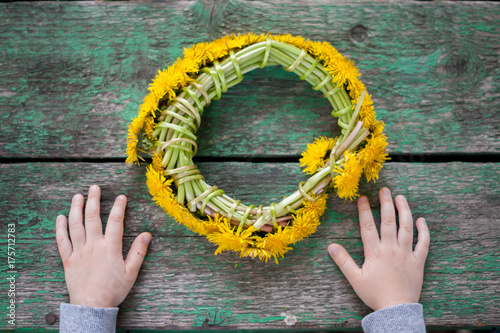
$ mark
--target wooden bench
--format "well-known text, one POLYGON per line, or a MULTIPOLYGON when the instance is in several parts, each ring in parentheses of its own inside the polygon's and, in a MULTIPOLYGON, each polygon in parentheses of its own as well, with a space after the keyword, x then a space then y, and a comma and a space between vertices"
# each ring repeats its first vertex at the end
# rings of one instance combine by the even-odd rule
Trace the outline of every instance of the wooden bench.
MULTIPOLYGON (((125 221, 124 254, 137 234, 148 230, 154 237, 135 286, 120 308, 117 327, 130 330, 270 329, 295 330, 360 329, 360 319, 371 311, 359 299, 325 250, 333 240, 345 246, 360 265, 363 260, 356 204, 331 197, 319 231, 296 245, 279 264, 239 258, 232 253, 214 256, 215 246, 174 222, 153 204, 145 184, 145 165, 129 167, 124 164, 126 124, 134 117, 154 75, 182 55, 182 48, 233 33, 286 33, 329 42, 357 64, 380 117, 385 123, 392 160, 386 164, 377 183, 362 184, 360 191, 370 197, 372 208, 378 212, 377 190, 384 185, 408 198, 414 217, 425 216, 432 233, 421 299, 429 328, 494 327, 500 323, 499 296, 500 126, 500 52, 500 5, 487 2, 398 2, 262 1, 173 1, 165 3, 121 2, 18 2, 0 4, 0 185, 0 208, 2 239, 2 272, 7 276, 7 223, 15 223, 16 326, 7 325, 7 298, 2 297, 2 329, 58 329, 59 303, 69 301, 54 233, 56 215, 68 213, 72 194, 83 193, 94 183, 101 185, 103 222, 117 194, 125 194, 130 198, 125 221)), ((254 71, 206 110, 199 134, 199 152, 195 159, 208 182, 247 203, 267 203, 292 192, 305 177, 297 164, 302 150, 319 135, 332 136, 337 130, 326 99, 294 75, 275 67, 254 71), (250 121, 251 125, 240 129, 240 124, 250 121)), ((9 286, 4 280, 1 293, 7 294, 9 286)))

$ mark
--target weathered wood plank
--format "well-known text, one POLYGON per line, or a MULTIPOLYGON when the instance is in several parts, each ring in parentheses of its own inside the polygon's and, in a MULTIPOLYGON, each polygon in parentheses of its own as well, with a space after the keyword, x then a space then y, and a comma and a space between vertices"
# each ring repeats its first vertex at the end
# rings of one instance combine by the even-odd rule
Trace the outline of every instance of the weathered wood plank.
MULTIPOLYGON (((128 299, 123 303, 118 322, 124 328, 188 329, 198 327, 249 328, 262 329, 295 328, 360 327, 359 319, 368 313, 368 309, 359 301, 324 250, 331 241, 338 241, 352 251, 357 262, 363 262, 355 205, 331 199, 321 227, 311 238, 296 244, 278 266, 235 257, 232 253, 214 257, 215 246, 177 225, 164 226, 166 218, 159 208, 151 204, 144 182, 143 169, 115 163, 33 163, 0 165, 0 182, 5 186, 0 195, 2 220, 17 222, 17 235, 20 247, 17 258, 19 299, 23 304, 18 310, 19 327, 52 328, 45 323, 45 315, 50 312, 58 313, 58 302, 68 300, 54 236, 54 221, 57 213, 67 214, 72 194, 85 191, 91 183, 100 183, 103 195, 103 218, 108 213, 114 197, 120 193, 128 194, 129 202, 126 219, 125 248, 129 246, 134 236, 146 230, 153 234, 153 241, 140 277, 128 299), (286 326, 284 319, 293 315, 298 321, 292 326, 286 326)), ((428 326, 454 327, 498 324, 497 313, 499 278, 498 227, 499 193, 496 183, 500 170, 497 164, 450 163, 438 164, 417 164, 387 163, 378 183, 362 187, 362 193, 370 195, 375 211, 379 208, 375 196, 382 184, 408 196, 414 216, 425 216, 431 229, 432 245, 427 265, 422 299, 428 326)), ((268 202, 292 190, 302 178, 296 164, 275 165, 244 163, 199 163, 209 183, 216 184, 245 201, 255 202, 260 198, 268 202), (277 180, 284 184, 275 185, 277 180)), ((5 234, 5 224, 0 229, 5 234)))
MULTIPOLYGON (((177 1, 159 4, 78 2, 74 3, 0 3, 0 50, 0 112, 2 119, 0 138, 0 154, 4 157, 68 157, 123 156, 127 122, 133 117, 154 75, 181 55, 182 49, 194 43, 213 39, 232 32, 253 32, 291 33, 330 42, 358 65, 382 119, 387 123, 391 152, 499 152, 498 128, 500 120, 495 111, 500 107, 498 52, 500 36, 500 7, 494 3, 349 3, 274 1, 240 1, 214 2, 214 6, 192 1, 177 1)), ((248 75, 245 82, 234 88, 207 110, 199 136, 200 156, 297 156, 316 135, 329 135, 334 127, 326 100, 291 74, 271 67, 248 75)))
MULTIPOLYGON (((235 258, 232 254, 213 256, 213 247, 206 242, 188 237, 154 237, 137 281, 128 297, 122 305, 118 317, 118 327, 130 329, 185 329, 214 328, 235 329, 298 329, 359 328, 361 318, 370 312, 359 300, 345 278, 327 254, 326 249, 332 238, 308 240, 297 245, 295 251, 282 260, 279 265, 235 258)), ((498 250, 499 242, 497 238, 485 240, 437 241, 432 244, 426 267, 421 301, 424 307, 426 324, 431 327, 472 327, 498 325, 498 250)), ((16 313, 18 328, 57 328, 58 322, 52 327, 45 322, 45 316, 52 311, 59 317, 59 302, 68 302, 62 265, 59 258, 55 239, 21 241, 22 250, 18 252, 17 300, 19 305, 16 313)), ((363 261, 362 247, 358 237, 341 240, 359 264, 363 261)), ((124 246, 128 249, 133 239, 126 236, 124 246)), ((0 251, 4 255, 5 245, 0 251)))
MULTIPOLYGON (((17 221, 19 236, 26 238, 49 239, 53 237, 55 218, 58 214, 68 214, 71 197, 77 193, 87 194, 88 187, 96 182, 102 189, 102 212, 107 215, 117 194, 126 194, 128 198, 125 233, 131 237, 147 230, 156 236, 186 237, 194 235, 163 213, 161 209, 152 202, 146 186, 143 167, 128 167, 120 163, 23 163, 0 165, 0 183, 4 185, 0 197, 0 216, 4 216, 4 220, 17 221)), ((479 240, 498 234, 498 212, 500 208, 500 195, 497 182, 500 176, 500 164, 462 163, 456 162, 439 164, 389 163, 383 168, 378 183, 361 183, 361 193, 370 197, 372 208, 378 212, 378 188, 388 186, 397 194, 402 194, 408 197, 414 216, 424 216, 432 227, 433 240, 450 241, 472 239, 479 240)), ((291 163, 280 164, 227 162, 229 163, 198 163, 209 185, 216 185, 228 194, 248 204, 267 204, 295 191, 299 182, 307 179, 297 164, 291 163)), ((333 239, 359 235, 356 205, 331 196, 328 203, 328 209, 322 220, 324 224, 312 237, 333 239)))

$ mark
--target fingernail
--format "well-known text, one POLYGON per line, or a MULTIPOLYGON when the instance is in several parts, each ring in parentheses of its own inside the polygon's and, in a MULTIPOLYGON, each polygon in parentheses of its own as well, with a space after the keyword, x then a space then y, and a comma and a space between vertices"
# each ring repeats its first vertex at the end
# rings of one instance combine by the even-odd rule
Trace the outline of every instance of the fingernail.
POLYGON ((404 203, 405 201, 405 197, 401 195, 398 195, 396 199, 401 203, 404 203))
POLYGON ((122 201, 126 200, 126 199, 125 195, 119 195, 117 198, 117 199, 122 201))
POLYGON ((90 190, 95 192, 99 190, 97 189, 99 189, 97 185, 92 185, 90 189, 90 190))
POLYGON ((64 216, 62 215, 58 215, 56 221, 57 222, 61 222, 63 220, 64 216))
POLYGON ((79 194, 77 194, 73 196, 73 201, 78 202, 82 200, 82 196, 79 194))
POLYGON ((369 201, 368 200, 366 196, 362 196, 358 199, 360 203, 364 203, 369 201))
POLYGON ((332 256, 334 256, 336 254, 337 250, 337 246, 329 246, 328 249, 329 254, 332 256))
POLYGON ((382 193, 386 195, 390 194, 390 192, 388 188, 384 187, 382 190, 382 193))
POLYGON ((151 240, 151 236, 148 232, 147 234, 143 236, 142 241, 145 244, 149 244, 149 243, 151 240))

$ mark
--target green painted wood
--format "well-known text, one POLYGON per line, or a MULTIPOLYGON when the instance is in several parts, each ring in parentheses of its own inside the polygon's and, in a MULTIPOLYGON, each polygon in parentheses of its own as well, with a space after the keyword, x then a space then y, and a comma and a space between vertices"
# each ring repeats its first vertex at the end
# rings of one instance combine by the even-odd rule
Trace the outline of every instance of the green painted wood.
MULTIPOLYGON (((230 254, 213 256, 213 246, 190 237, 158 237, 153 239, 144 265, 130 294, 120 306, 117 326, 126 329, 197 329, 201 328, 248 329, 302 329, 359 328, 361 318, 371 312, 357 297, 345 278, 327 254, 326 249, 331 240, 323 238, 301 242, 279 265, 239 259, 230 254), (294 325, 287 325, 285 319, 294 316, 297 320, 294 325)), ((489 238, 488 242, 473 240, 450 242, 437 241, 433 243, 426 268, 421 299, 427 327, 490 327, 498 324, 498 240, 489 238)), ((58 328, 58 321, 53 326, 45 324, 45 316, 51 311, 59 317, 59 303, 69 301, 55 240, 31 240, 22 240, 23 249, 18 256, 22 268, 18 277, 18 328, 58 328)), ((361 244, 357 237, 340 241, 352 254, 360 264, 363 258, 361 244)), ((129 248, 133 238, 125 237, 124 246, 129 248)))
MULTIPOLYGON (((59 302, 67 302, 68 298, 54 234, 55 217, 60 213, 67 214, 71 195, 85 191, 93 182, 101 185, 103 196, 102 212, 104 220, 116 195, 123 193, 129 197, 124 244, 126 250, 139 232, 151 231, 153 240, 138 280, 119 312, 118 327, 126 329, 286 329, 360 328, 360 318, 370 312, 357 297, 326 252, 327 245, 335 240, 345 246, 360 265, 363 259, 355 204, 331 198, 321 226, 312 237, 296 244, 279 265, 238 258, 234 254, 212 255, 216 248, 204 238, 196 236, 179 225, 165 226, 167 218, 157 206, 152 205, 144 183, 144 169, 140 167, 127 167, 120 163, 21 163, 0 165, 0 180, 4 189, 0 194, 0 215, 3 221, 14 221, 17 225, 19 250, 17 254, 19 299, 22 303, 17 312, 19 327, 57 329, 57 322, 53 327, 45 323, 45 316, 51 311, 59 316, 59 302), (298 321, 289 327, 284 320, 293 315, 298 321)), ((425 216, 431 230, 431 248, 425 271, 425 278, 421 301, 424 305, 426 322, 429 327, 489 327, 498 325, 499 254, 498 219, 500 200, 497 185, 500 169, 499 164, 459 163, 423 164, 386 163, 378 183, 362 186, 361 192, 369 196, 377 218, 378 214, 377 190, 383 185, 391 187, 394 195, 403 194, 408 197, 414 217, 425 216)), ((200 168, 210 184, 214 183, 247 202, 270 201, 291 191, 302 178, 297 164, 200 163, 200 168)), ((0 246, 0 254, 5 257, 6 246, 0 246)), ((0 232, 6 233, 5 224, 1 224, 0 232)), ((0 290, 3 294, 7 285, 1 284, 0 290)), ((2 298, 0 308, 6 304, 2 298)))
MULTIPOLYGON (((128 167, 121 163, 23 163, 19 164, 0 164, 0 183, 4 185, 0 195, 0 215, 18 222, 18 234, 24 238, 45 239, 53 238, 55 218, 58 214, 68 214, 72 196, 78 192, 86 196, 89 186, 96 183, 101 186, 103 197, 101 201, 103 214, 109 212, 116 196, 124 193, 129 199, 126 215, 125 234, 135 236, 146 230, 157 236, 184 237, 193 236, 193 233, 171 219, 157 206, 153 203, 145 183, 145 167, 128 167)), ((495 235, 500 207, 500 195, 496 181, 500 176, 500 164, 463 163, 456 162, 439 164, 395 163, 386 163, 377 183, 361 183, 360 192, 370 197, 372 209, 378 210, 378 191, 383 185, 393 189, 395 193, 407 196, 415 216, 423 216, 431 223, 435 221, 432 237, 437 240, 448 241, 468 239, 480 240, 495 235)), ((247 204, 267 205, 295 191, 298 183, 307 179, 297 164, 291 163, 278 164, 225 162, 227 163, 199 163, 198 165, 208 184, 224 189, 227 194, 247 204)), ((310 237, 324 237, 330 233, 335 238, 343 238, 347 235, 358 237, 357 209, 354 203, 331 196, 328 201, 328 208, 322 220, 333 229, 321 229, 310 237)), ((5 230, 5 225, 1 225, 0 230, 5 230)))
MULTIPOLYGON (((288 33, 330 42, 359 66, 364 82, 373 96, 379 116, 387 125, 391 152, 499 152, 498 132, 499 118, 496 113, 500 105, 498 53, 500 32, 500 7, 495 3, 448 2, 444 3, 333 3, 322 1, 301 3, 291 2, 239 1, 176 1, 165 3, 124 3, 80 2, 0 3, 0 116, 3 122, 0 137, 0 156, 5 157, 61 157, 77 159, 87 157, 122 157, 125 149, 126 125, 136 113, 149 84, 159 69, 168 66, 182 53, 182 48, 233 32, 288 33)), ((207 109, 199 135, 200 156, 298 156, 315 135, 332 135, 336 128, 326 101, 306 83, 277 67, 250 73, 243 83, 233 89, 207 109)))
MULTIPOLYGON (((0 164, 0 213, 2 234, 6 235, 5 222, 15 221, 19 243, 18 328, 22 331, 38 328, 55 331, 59 322, 49 326, 45 319, 49 311, 59 315, 58 303, 69 300, 54 238, 55 215, 68 213, 71 195, 86 191, 90 184, 99 183, 103 191, 103 214, 107 214, 116 195, 123 193, 129 197, 125 234, 125 249, 140 232, 149 231, 155 236, 136 285, 121 307, 118 322, 120 329, 224 330, 228 329, 297 330, 360 328, 359 319, 368 312, 324 250, 331 241, 338 241, 353 253, 358 264, 363 260, 355 205, 332 197, 318 232, 296 246, 278 266, 239 258, 230 253, 214 257, 215 247, 172 221, 152 203, 144 183, 144 166, 129 168, 120 163, 73 163, 88 157, 123 157, 126 123, 134 116, 152 78, 181 54, 183 47, 234 32, 288 32, 319 40, 328 40, 358 65, 382 119, 387 123, 391 152, 442 152, 498 152, 499 63, 498 55, 500 31, 498 3, 380 3, 312 1, 239 1, 176 1, 165 3, 36 2, 0 4, 0 155, 4 157, 62 157, 61 163, 0 164), (298 321, 289 327, 284 320, 294 315, 298 321)), ((383 185, 409 197, 414 216, 425 216, 431 229, 432 245, 426 269, 422 300, 429 327, 498 327, 499 254, 498 219, 500 196, 497 186, 500 173, 498 164, 456 163, 430 164, 387 163, 377 184, 363 185, 360 190, 372 199, 372 208, 377 209, 376 191, 383 185)), ((327 103, 304 82, 276 67, 249 73, 245 80, 206 110, 200 135, 200 156, 297 156, 315 136, 336 133, 327 103)), ((305 179, 296 163, 269 164, 253 163, 199 163, 208 183, 215 184, 248 203, 268 203, 294 191, 298 182, 305 179)), ((0 257, 6 258, 5 238, 0 238, 0 257)), ((0 284, 1 293, 6 293, 6 284, 0 284)), ((2 280, 7 271, 2 265, 2 280)), ((0 307, 7 305, 2 297, 0 307)))

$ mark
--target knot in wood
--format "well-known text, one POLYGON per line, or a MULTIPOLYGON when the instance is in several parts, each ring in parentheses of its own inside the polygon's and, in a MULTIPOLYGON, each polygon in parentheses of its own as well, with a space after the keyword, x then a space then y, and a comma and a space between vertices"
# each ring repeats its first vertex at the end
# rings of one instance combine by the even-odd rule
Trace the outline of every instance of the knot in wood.
POLYGON ((452 86, 451 88, 458 91, 462 91, 465 89, 470 89, 479 82, 484 74, 483 65, 479 55, 474 51, 473 47, 465 45, 459 45, 457 46, 448 46, 440 52, 435 69, 440 79, 446 82, 452 86))
POLYGON ((45 318, 46 319, 46 323, 50 325, 53 325, 57 320, 57 316, 52 312, 51 312, 47 314, 45 318))
POLYGON ((368 28, 360 24, 358 24, 351 28, 350 32, 351 36, 351 39, 355 42, 363 42, 368 36, 368 28))

